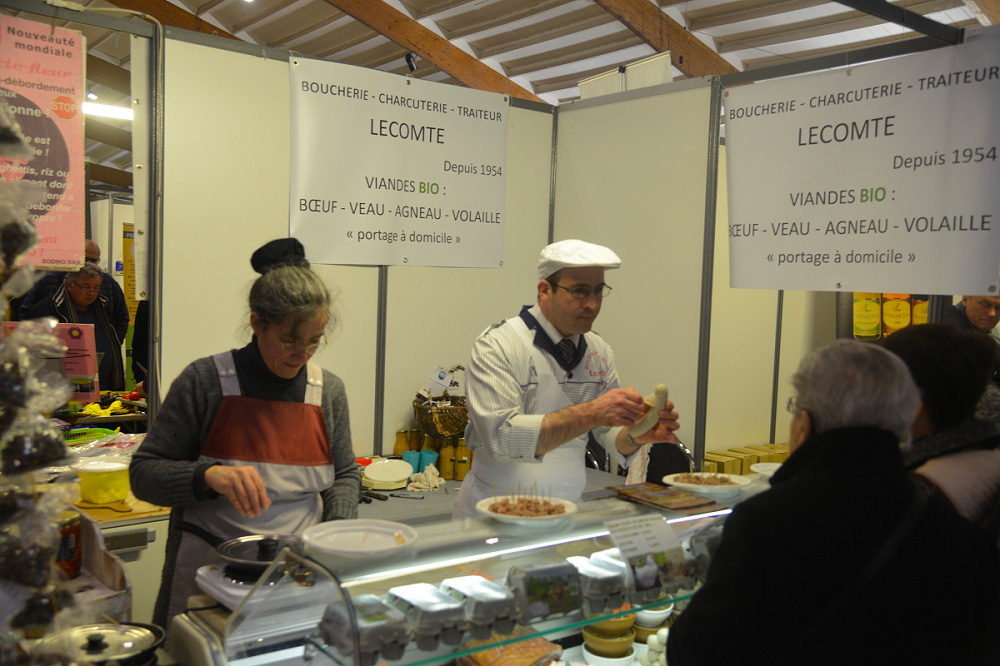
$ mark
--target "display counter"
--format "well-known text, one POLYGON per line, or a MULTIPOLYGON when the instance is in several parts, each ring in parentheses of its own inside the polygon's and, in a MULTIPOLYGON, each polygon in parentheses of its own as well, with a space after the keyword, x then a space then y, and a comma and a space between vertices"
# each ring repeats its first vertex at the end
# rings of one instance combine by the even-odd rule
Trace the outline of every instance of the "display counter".
MULTIPOLYGON (((461 481, 449 480, 444 482, 444 488, 432 491, 385 490, 375 492, 389 497, 386 501, 374 500, 368 504, 359 504, 357 517, 397 521, 412 525, 451 520, 453 506, 461 486, 461 481), (390 495, 402 495, 405 497, 394 497, 390 495)), ((625 483, 624 477, 590 468, 586 468, 586 485, 582 496, 585 501, 597 499, 612 495, 605 488, 625 483)))
MULTIPOLYGON (((221 606, 205 599, 207 607, 178 615, 171 627, 170 652, 178 662, 191 665, 310 664, 430 666, 492 648, 525 644, 537 637, 552 639, 577 635, 584 625, 663 604, 666 593, 680 601, 690 597, 691 589, 656 585, 596 599, 578 593, 587 587, 565 571, 577 571, 567 558, 591 560, 615 552, 606 523, 615 519, 647 517, 668 522, 685 542, 695 528, 706 528, 729 510, 700 515, 684 516, 613 498, 585 501, 573 515, 541 523, 505 522, 489 518, 416 524, 416 540, 388 556, 329 557, 286 549, 255 584, 221 606), (507 610, 475 619, 468 615, 452 623, 442 620, 440 590, 449 590, 450 580, 472 578, 493 582, 511 593, 516 601, 507 610), (570 576, 567 595, 540 610, 528 591, 534 573, 550 571, 570 576), (408 598, 411 589, 427 595, 426 603, 408 598), (397 611, 405 618, 405 623, 383 623, 397 611), (467 642, 475 635, 481 637, 486 636, 474 645, 467 642), (631 610, 620 610, 627 596, 631 610), (515 620, 519 630, 511 635, 515 620)), ((692 567, 706 565, 688 548, 692 567)), ((452 598, 470 599, 447 591, 452 598)))

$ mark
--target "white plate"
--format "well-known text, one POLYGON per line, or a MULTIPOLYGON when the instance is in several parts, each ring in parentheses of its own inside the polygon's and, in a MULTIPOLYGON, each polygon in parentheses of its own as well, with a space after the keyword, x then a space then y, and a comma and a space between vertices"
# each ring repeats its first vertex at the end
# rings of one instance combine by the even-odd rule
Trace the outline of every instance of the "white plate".
POLYGON ((373 481, 385 483, 398 483, 408 479, 413 472, 412 466, 407 461, 396 459, 383 459, 372 463, 363 469, 364 476, 373 481))
POLYGON ((401 523, 389 521, 369 519, 354 519, 325 522, 307 528, 301 537, 308 554, 310 551, 324 555, 357 558, 367 558, 403 552, 414 545, 418 535, 413 528, 401 523))
POLYGON ((771 477, 783 463, 769 462, 764 462, 762 463, 756 463, 750 466, 750 470, 759 474, 764 477, 771 477))
POLYGON ((559 498, 549 498, 549 501, 563 505, 565 509, 564 513, 540 516, 517 516, 492 512, 489 508, 495 501, 503 499, 519 499, 514 496, 500 496, 483 499, 476 504, 476 510, 481 516, 492 518, 500 522, 510 523, 522 525, 535 525, 551 523, 566 518, 577 511, 576 503, 559 498))
POLYGON ((751 479, 742 476, 730 474, 721 474, 698 472, 690 473, 696 477, 705 477, 716 476, 723 477, 731 481, 733 485, 706 485, 687 483, 675 481, 675 478, 689 473, 681 473, 668 475, 662 478, 663 483, 689 492, 718 497, 725 496, 730 497, 738 494, 740 487, 751 484, 751 479))

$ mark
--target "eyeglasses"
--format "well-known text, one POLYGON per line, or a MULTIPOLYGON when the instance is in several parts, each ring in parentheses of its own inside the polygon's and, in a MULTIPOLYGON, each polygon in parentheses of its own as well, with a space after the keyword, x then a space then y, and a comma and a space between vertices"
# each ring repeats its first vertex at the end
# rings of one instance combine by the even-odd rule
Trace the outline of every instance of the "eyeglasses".
POLYGON ((308 343, 287 339, 279 339, 279 344, 285 352, 293 349, 307 353, 313 353, 320 347, 326 347, 327 343, 325 335, 321 335, 319 339, 308 343))
POLYGON ((609 285, 605 284, 599 285, 593 288, 582 286, 578 286, 570 288, 564 287, 558 284, 550 282, 553 289, 562 289, 570 294, 575 300, 587 300, 592 294, 598 301, 609 295, 612 289, 609 285))
POLYGON ((796 396, 791 396, 788 401, 786 405, 787 411, 795 415, 803 411, 808 411, 800 405, 798 401, 796 396))
POLYGON ((71 280, 70 283, 83 292, 87 294, 99 293, 100 286, 81 285, 76 280, 71 280))

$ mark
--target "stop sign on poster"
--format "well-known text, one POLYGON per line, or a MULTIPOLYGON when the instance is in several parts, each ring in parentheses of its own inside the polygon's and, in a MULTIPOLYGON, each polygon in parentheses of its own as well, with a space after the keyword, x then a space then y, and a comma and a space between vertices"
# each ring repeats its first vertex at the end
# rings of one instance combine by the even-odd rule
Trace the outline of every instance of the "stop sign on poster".
POLYGON ((53 113, 64 120, 68 120, 74 117, 78 111, 78 105, 72 98, 63 95, 53 99, 52 108, 53 113))

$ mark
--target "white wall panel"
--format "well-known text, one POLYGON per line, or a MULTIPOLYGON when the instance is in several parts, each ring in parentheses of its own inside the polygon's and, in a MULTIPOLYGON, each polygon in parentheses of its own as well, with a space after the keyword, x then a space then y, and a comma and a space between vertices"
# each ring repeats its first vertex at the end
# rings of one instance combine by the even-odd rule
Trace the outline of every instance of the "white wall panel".
MULTIPOLYGON (((287 63, 168 39, 166 47, 163 259, 162 396, 185 365, 198 358, 244 345, 250 338, 247 298, 255 274, 248 261, 253 251, 265 242, 288 235, 289 101, 287 63)), ((374 387, 377 268, 317 266, 317 272, 341 294, 337 304, 344 320, 327 349, 315 354, 316 361, 342 378, 347 386, 356 451, 370 450, 374 407, 374 387)))
POLYGON ((556 194, 555 239, 579 238, 611 247, 622 259, 622 269, 607 272, 606 279, 615 291, 606 298, 595 328, 613 347, 621 383, 645 394, 651 393, 657 383, 665 383, 681 417, 680 439, 693 443, 697 381, 697 356, 700 320, 710 88, 704 88, 618 101, 619 96, 608 96, 608 103, 596 106, 566 107, 560 110, 556 194))

